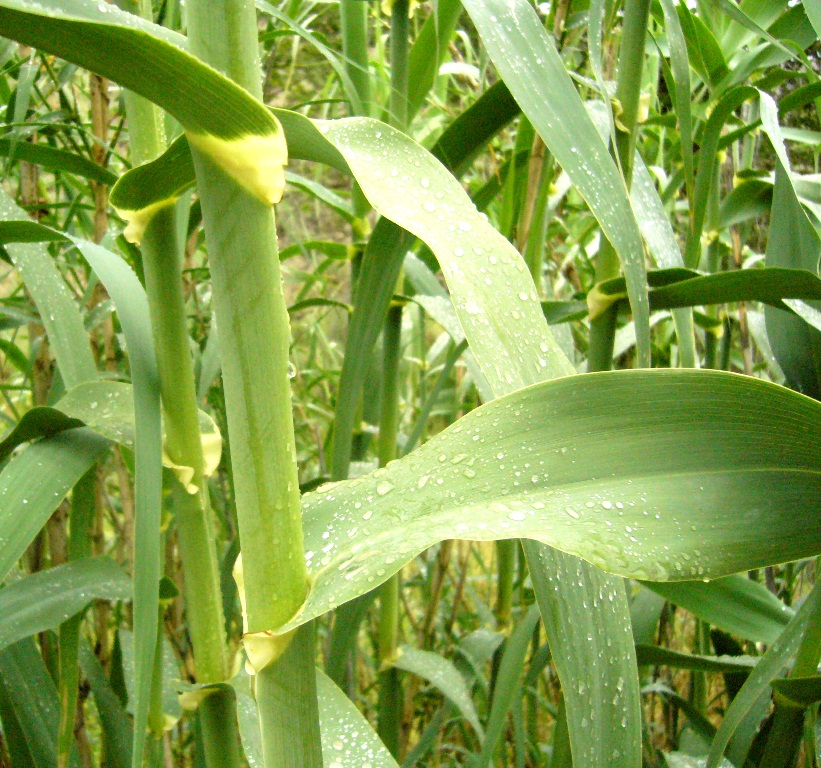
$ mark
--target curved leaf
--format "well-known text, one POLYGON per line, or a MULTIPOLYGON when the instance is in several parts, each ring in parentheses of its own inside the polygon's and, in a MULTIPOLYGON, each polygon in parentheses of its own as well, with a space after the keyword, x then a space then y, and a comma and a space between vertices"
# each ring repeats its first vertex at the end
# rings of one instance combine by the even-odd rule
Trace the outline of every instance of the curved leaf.
POLYGON ((653 645, 636 645, 638 663, 642 665, 667 666, 677 669, 683 669, 722 673, 728 672, 735 673, 747 673, 754 667, 758 660, 754 657, 744 656, 704 656, 677 652, 669 649, 653 645))
POLYGON ((794 611, 779 600, 764 586, 739 574, 705 583, 701 581, 673 583, 646 583, 648 587, 669 601, 683 608, 699 618, 735 635, 756 642, 774 643, 793 616, 794 611))
POLYGON ((0 444, 0 462, 5 461, 18 446, 24 443, 44 437, 50 437, 66 430, 83 426, 83 421, 68 416, 62 412, 49 407, 35 407, 25 413, 20 420, 6 435, 0 444))
POLYGON ((480 739, 485 735, 475 709, 468 687, 464 678, 451 661, 436 653, 421 650, 408 646, 401 646, 395 658, 390 661, 392 666, 412 673, 428 681, 457 707, 463 716, 470 724, 480 739))
POLYGON ((83 559, 35 573, 0 590, 0 649, 24 638, 49 629, 53 629, 80 611, 93 600, 130 600, 132 594, 130 579, 113 561, 105 557, 83 559))
POLYGON ((806 677, 779 678, 772 680, 770 684, 776 694, 792 706, 806 708, 821 700, 821 676, 810 676, 806 677))
POLYGON ((608 372, 565 378, 526 388, 479 408, 405 458, 369 475, 303 496, 306 556, 313 585, 301 613, 287 627, 298 625, 382 583, 418 553, 444 538, 494 539, 518 537, 535 539, 582 557, 613 573, 650 580, 714 578, 733 572, 817 554, 821 549, 821 524, 811 510, 821 496, 821 474, 812 435, 821 423, 821 404, 763 381, 717 371, 608 372))
POLYGON ((0 474, 0 578, 4 578, 21 556, 65 496, 90 467, 104 455, 111 443, 87 428, 69 430, 36 442, 12 458, 0 474))
POLYGON ((11 156, 55 171, 63 171, 108 185, 113 184, 117 179, 116 175, 99 164, 82 156, 41 143, 33 143, 26 141, 19 141, 15 144, 7 139, 0 139, 0 156, 11 156))

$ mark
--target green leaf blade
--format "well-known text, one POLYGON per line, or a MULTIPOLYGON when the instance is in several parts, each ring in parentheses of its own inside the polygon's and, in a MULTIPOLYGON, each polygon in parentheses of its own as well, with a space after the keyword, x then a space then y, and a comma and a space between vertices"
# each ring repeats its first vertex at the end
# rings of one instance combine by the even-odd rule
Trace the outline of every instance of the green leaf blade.
POLYGON ((811 436, 821 421, 821 407, 813 400, 759 380, 717 372, 676 371, 614 372, 564 378, 525 389, 477 409, 423 447, 378 472, 304 496, 305 544, 314 588, 295 624, 302 623, 378 585, 427 547, 446 538, 480 539, 531 538, 584 558, 609 572, 658 581, 708 578, 819 553, 821 526, 809 510, 821 497, 821 475, 811 436))

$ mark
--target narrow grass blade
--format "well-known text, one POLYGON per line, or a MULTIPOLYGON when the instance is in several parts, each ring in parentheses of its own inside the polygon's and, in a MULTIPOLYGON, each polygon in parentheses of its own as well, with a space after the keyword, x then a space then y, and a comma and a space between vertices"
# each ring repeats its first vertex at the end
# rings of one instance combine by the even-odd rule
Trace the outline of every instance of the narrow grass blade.
POLYGON ((639 231, 624 181, 588 114, 557 51, 531 6, 524 0, 514 2, 466 0, 464 4, 474 22, 497 69, 533 125, 586 201, 619 255, 627 279, 637 330, 640 368, 650 365, 649 308, 646 293, 644 254, 639 231))
POLYGON ((608 147, 615 147, 616 135, 616 130, 611 99, 615 94, 615 90, 609 90, 603 76, 602 47, 603 28, 605 17, 605 5, 604 0, 592 0, 588 14, 588 45, 591 64, 601 100, 601 105, 606 116, 606 131, 599 131, 608 147))
MULTIPOLYGON (((135 660, 137 687, 135 714, 135 733, 144 733, 147 720, 158 616, 159 584, 161 574, 160 543, 160 524, 162 481, 162 448, 159 381, 147 297, 135 274, 122 259, 98 245, 60 233, 32 222, 14 222, 10 232, 3 234, 11 238, 18 223, 23 231, 41 239, 66 239, 78 249, 104 284, 116 307, 128 350, 133 383, 136 468, 135 492, 136 506, 135 534, 134 623, 137 645, 135 660)), ((139 765, 142 759, 143 739, 134 740, 134 762, 139 765)))
POLYGON ((0 543, 0 578, 4 578, 19 559, 65 496, 92 465, 105 455, 111 443, 87 428, 69 430, 36 442, 11 459, 0 474, 0 531, 4 531, 0 543))
MULTIPOLYGON (((794 268, 792 264, 805 265, 812 262, 784 259, 791 267, 778 266, 735 270, 707 275, 691 270, 676 268, 651 271, 647 274, 651 287, 649 296, 651 309, 658 310, 726 303, 758 301, 786 312, 794 311, 786 302, 792 299, 815 301, 821 300, 821 279, 813 272, 806 268, 794 268)), ((620 278, 598 284, 588 303, 594 306, 598 303, 605 304, 614 298, 624 296, 624 281, 620 278)), ((776 265, 787 253, 782 250, 775 252, 774 259, 776 265)), ((567 303, 568 312, 575 305, 567 303)))
POLYGON ((714 106, 705 125, 700 145, 694 189, 691 206, 691 225, 687 235, 684 260, 687 267, 697 269, 701 255, 701 242, 710 191, 722 129, 727 120, 742 103, 758 96, 758 91, 750 86, 739 86, 726 92, 714 106))
MULTIPOLYGON (((776 174, 766 260, 769 267, 797 267, 811 272, 814 278, 821 250, 821 239, 801 205, 788 178, 788 171, 779 163, 776 174)), ((816 362, 816 355, 821 346, 821 332, 812 327, 801 318, 767 306, 765 313, 767 333, 773 352, 789 383, 793 387, 813 397, 821 397, 821 373, 816 362)))
POLYGON ((422 105, 426 96, 435 82, 441 64, 447 52, 462 11, 462 0, 440 0, 434 6, 434 12, 427 18, 416 36, 409 54, 408 89, 407 99, 408 103, 408 117, 410 122, 422 105))
POLYGON ((518 624, 506 643, 496 679, 495 691, 487 723, 487 728, 479 759, 479 765, 483 768, 490 765, 506 726, 508 715, 515 698, 521 696, 522 688, 521 679, 526 655, 536 627, 541 617, 538 605, 533 605, 518 624))
POLYGON ((719 763, 730 739, 747 712, 770 686, 772 680, 779 675, 799 646, 805 628, 810 618, 819 608, 819 596, 821 592, 821 586, 816 586, 808 596, 782 633, 760 660, 754 670, 729 707, 713 740, 707 762, 707 768, 715 768, 719 763))
POLYGON ((60 0, 47 7, 31 0, 3 0, 0 4, 0 29, 9 37, 59 56, 108 78, 159 105, 179 121, 193 141, 254 195, 271 203, 278 201, 284 182, 281 169, 286 159, 281 128, 273 114, 251 95, 226 77, 187 52, 188 43, 185 37, 120 10, 113 4, 89 2, 85 0, 60 0))
POLYGON ((340 57, 320 41, 314 34, 283 12, 265 0, 256 0, 256 6, 260 11, 271 16, 289 28, 296 34, 317 50, 327 61, 339 79, 354 114, 363 114, 363 106, 357 90, 340 57))
MULTIPOLYGON (((65 172, 104 184, 111 185, 117 180, 117 176, 106 168, 80 155, 53 147, 47 144, 24 141, 14 145, 14 158, 32 163, 53 171, 65 172)), ((10 156, 12 152, 12 142, 6 139, 0 139, 0 156, 10 156)))
MULTIPOLYGON (((135 709, 135 734, 144 734, 147 724, 151 679, 157 633, 159 594, 159 583, 161 575, 160 526, 162 483, 162 449, 159 382, 147 298, 137 278, 123 260, 103 248, 88 242, 72 240, 104 284, 116 307, 125 338, 130 360, 134 397, 135 440, 134 627, 136 640, 135 669, 137 683, 135 709)), ((144 739, 137 737, 134 741, 133 763, 141 765, 144 739)))
POLYGON ((682 160, 688 196, 690 200, 694 182, 694 164, 692 134, 690 66, 686 43, 679 18, 673 0, 661 0, 665 27, 670 53, 670 63, 675 86, 674 98, 676 116, 679 127, 682 160))
POLYGON ((420 650, 409 646, 402 646, 392 664, 396 668, 412 673, 426 680, 453 703, 474 730, 479 739, 483 738, 484 732, 475 709, 466 681, 451 661, 434 652, 420 650))
POLYGON ((727 656, 719 657, 680 653, 669 649, 653 645, 636 645, 636 652, 639 665, 667 666, 677 669, 684 669, 720 673, 748 673, 758 661, 757 657, 743 656, 727 656))
MULTIPOLYGON (((57 740, 59 713, 57 691, 33 639, 27 639, 18 642, 0 651, 0 684, 4 689, 26 741, 32 765, 36 768, 53 768, 57 763, 57 740)), ((70 763, 73 768, 77 766, 76 753, 70 763)))
MULTIPOLYGON (((96 378, 97 370, 79 309, 71 296, 68 288, 53 260, 40 243, 22 243, 10 245, 7 249, 12 259, 37 306, 66 388, 96 378)), ((27 214, 13 203, 4 192, 0 191, 0 223, 27 219, 27 214)))
POLYGON ((448 126, 431 149, 431 153, 436 157, 457 177, 462 176, 489 141, 516 117, 521 111, 505 83, 500 80, 493 84, 475 101, 455 119, 448 126))
POLYGON ((100 599, 113 601, 130 600, 132 593, 130 579, 113 561, 104 556, 73 561, 64 565, 38 572, 15 582, 0 591, 0 650, 17 641, 44 631, 57 628, 60 624, 84 609, 93 600, 100 599))
POLYGON ((698 581, 673 583, 649 583, 645 585, 669 601, 683 608, 702 620, 733 634, 754 642, 774 643, 794 615, 794 611, 779 600, 765 586, 740 575, 735 575, 707 582, 698 581))
MULTIPOLYGON (((634 158, 631 191, 631 197, 638 224, 649 250, 659 267, 685 267, 675 234, 662 202, 643 160, 637 152, 634 158)), ((697 367, 697 361, 693 325, 692 312, 686 310, 673 313, 683 367, 697 367)), ((692 152, 690 158, 692 177, 692 152)))
POLYGON ((9 692, 0 683, 0 723, 3 729, 3 736, 8 752, 15 755, 16 763, 14 768, 36 768, 26 740, 24 731, 15 713, 9 692))
POLYGON ((106 761, 114 768, 129 768, 133 744, 133 731, 131 722, 98 659, 87 643, 81 642, 79 650, 80 663, 84 676, 88 680, 100 718, 100 722, 106 741, 106 761))
POLYGON ((620 581, 554 549, 525 540, 524 545, 554 663, 561 679, 573 764, 582 765, 635 766, 641 750, 641 740, 638 675, 626 594, 620 581), (578 589, 569 590, 564 587, 568 582, 577 585, 578 589), (615 646, 619 648, 618 653, 610 650, 615 646))

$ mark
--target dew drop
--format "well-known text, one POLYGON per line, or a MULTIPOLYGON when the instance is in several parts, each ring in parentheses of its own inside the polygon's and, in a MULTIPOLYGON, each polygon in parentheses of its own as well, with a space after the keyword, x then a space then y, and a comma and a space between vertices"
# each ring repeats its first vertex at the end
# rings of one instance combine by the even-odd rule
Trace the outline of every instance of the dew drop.
POLYGON ((382 481, 376 486, 376 491, 379 496, 384 496, 393 490, 394 486, 393 484, 387 481, 382 481))

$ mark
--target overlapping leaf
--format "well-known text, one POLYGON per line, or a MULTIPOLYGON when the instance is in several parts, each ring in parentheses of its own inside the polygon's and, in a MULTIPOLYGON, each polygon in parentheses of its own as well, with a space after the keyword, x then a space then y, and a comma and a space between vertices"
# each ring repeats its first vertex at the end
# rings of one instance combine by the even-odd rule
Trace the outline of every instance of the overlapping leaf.
POLYGON ((379 584, 428 546, 447 538, 532 538, 580 556, 609 571, 636 578, 662 581, 710 578, 821 552, 821 526, 811 512, 821 493, 821 475, 812 435, 821 421, 821 406, 812 400, 759 380, 714 372, 657 371, 607 373, 565 378, 525 389, 481 407, 407 457, 369 475, 304 496, 306 556, 314 585, 304 609, 290 626, 300 624, 379 584))

